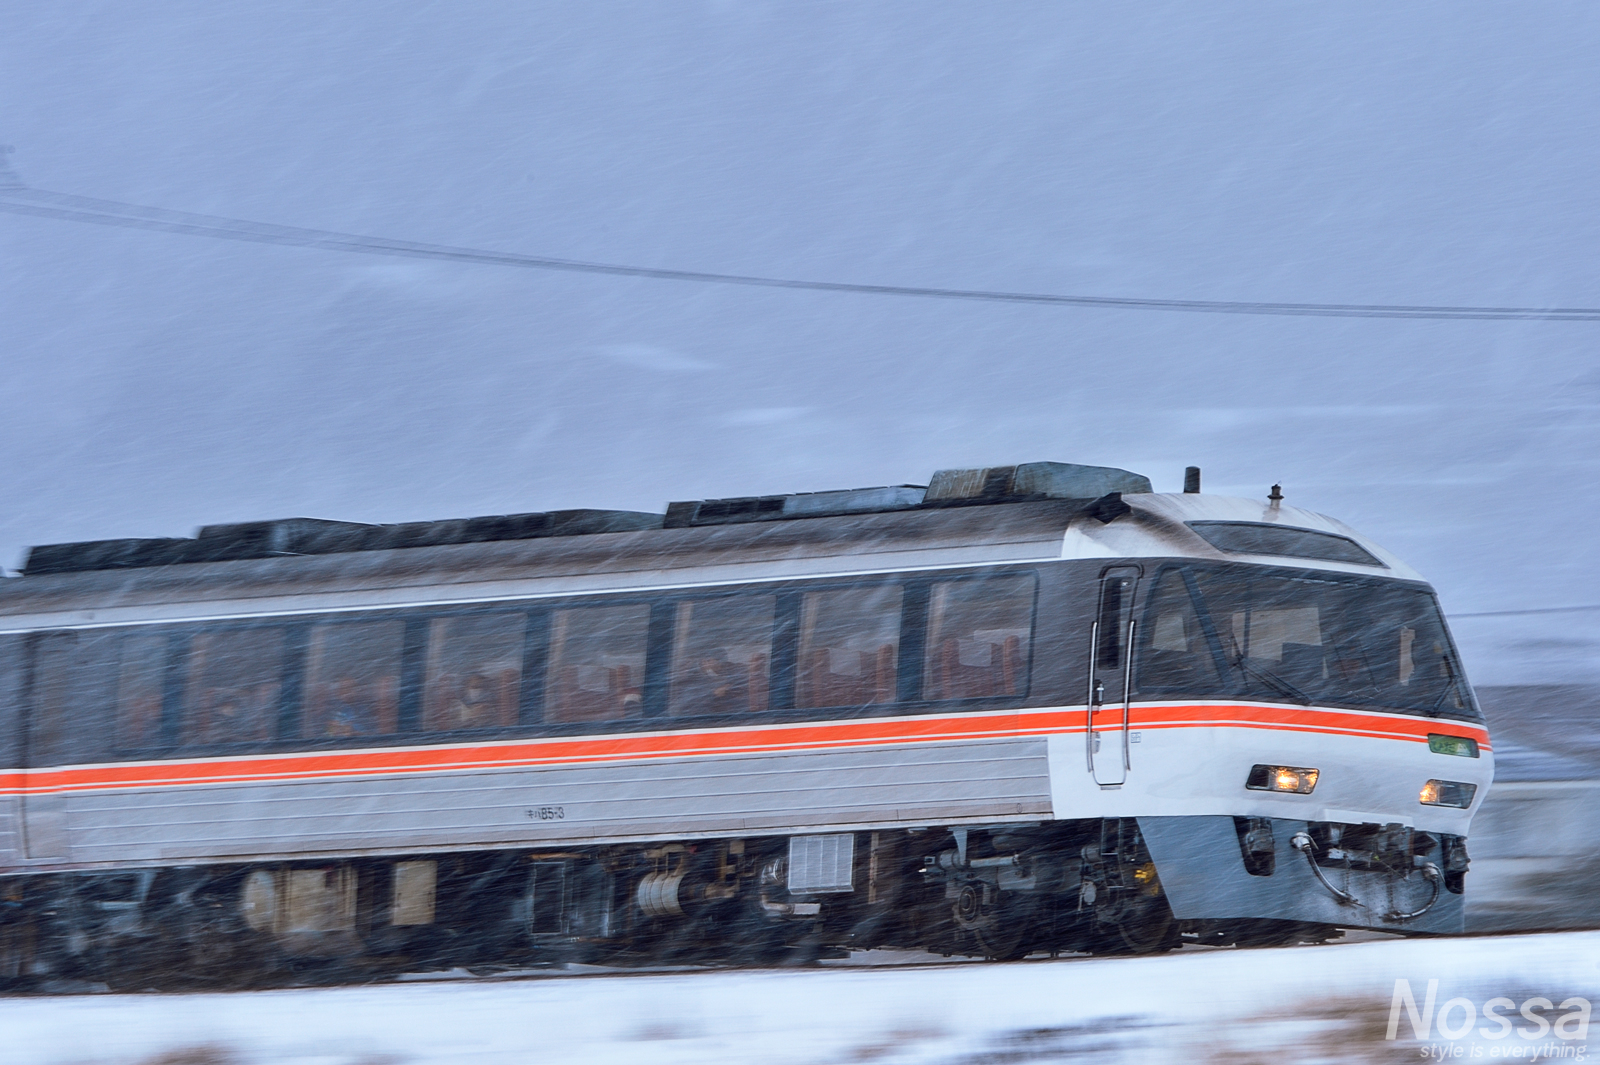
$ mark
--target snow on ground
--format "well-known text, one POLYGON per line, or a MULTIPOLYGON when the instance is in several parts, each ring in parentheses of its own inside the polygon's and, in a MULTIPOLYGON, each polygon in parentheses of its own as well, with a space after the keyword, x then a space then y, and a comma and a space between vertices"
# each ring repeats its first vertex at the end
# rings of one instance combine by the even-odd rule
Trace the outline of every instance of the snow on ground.
POLYGON ((1448 940, 1390 940, 1274 950, 1190 950, 1155 958, 1042 960, 1017 963, 622 974, 555 973, 526 979, 440 981, 228 994, 91 995, 0 999, 0 1065, 445 1065, 760 1062, 764 1065, 866 1062, 897 1065, 1057 1062, 1322 1062, 1423 1060, 1456 1047, 1462 1059, 1587 1060, 1587 1038, 1503 1036, 1480 1018, 1465 1041, 1415 1040, 1403 1014, 1396 1042, 1384 1037, 1397 977, 1409 980, 1421 1008, 1429 980, 1439 980, 1436 1007, 1462 997, 1441 1020, 1459 1032, 1469 1011, 1502 994, 1514 1002, 1509 1017, 1533 1033, 1516 1011, 1530 997, 1600 999, 1600 932, 1448 940))

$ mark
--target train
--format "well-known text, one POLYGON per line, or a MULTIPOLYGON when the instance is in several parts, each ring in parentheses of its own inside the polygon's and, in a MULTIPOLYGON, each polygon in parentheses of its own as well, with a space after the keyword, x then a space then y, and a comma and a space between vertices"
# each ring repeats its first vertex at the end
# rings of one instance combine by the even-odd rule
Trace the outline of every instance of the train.
POLYGON ((660 513, 579 509, 385 526, 305 518, 201 527, 193 538, 111 540, 32 547, 21 572, 0 581, 0 811, 0 989, 241 987, 461 969, 478 974, 560 964, 803 964, 878 948, 1003 961, 1041 953, 1150 954, 1189 944, 1253 946, 1324 942, 1355 928, 1431 936, 1461 931, 1469 826, 1493 776, 1493 747, 1432 588, 1399 558, 1339 521, 1286 503, 1277 485, 1264 501, 1203 493, 1192 467, 1182 493, 1155 493, 1147 476, 1106 467, 1036 462, 935 472, 928 484, 679 502, 660 513))

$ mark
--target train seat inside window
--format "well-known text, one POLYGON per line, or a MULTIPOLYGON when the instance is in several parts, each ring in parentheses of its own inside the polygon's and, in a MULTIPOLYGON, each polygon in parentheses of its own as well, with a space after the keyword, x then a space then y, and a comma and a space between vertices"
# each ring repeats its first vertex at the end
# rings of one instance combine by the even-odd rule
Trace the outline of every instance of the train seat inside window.
POLYGON ((115 719, 115 741, 118 749, 134 751, 159 747, 163 739, 163 714, 166 668, 169 649, 169 637, 161 632, 135 631, 118 635, 115 719))
POLYGON ((650 611, 648 603, 557 609, 552 616, 543 720, 553 723, 610 721, 641 717, 643 713, 642 692, 650 611))
POLYGON ((802 600, 795 705, 801 708, 872 705, 894 702, 897 696, 898 662, 904 593, 900 585, 883 585, 804 593, 802 600))
POLYGON ((932 701, 1025 694, 1030 647, 1034 586, 1031 576, 1003 577, 935 582, 931 589, 924 684, 924 696, 932 701))
POLYGON ((388 734, 398 730, 399 698, 405 625, 399 618, 373 621, 341 621, 315 624, 311 629, 305 685, 306 702, 302 720, 302 735, 309 737, 347 737, 388 734))
POLYGON ((678 604, 668 711, 671 716, 723 715, 766 711, 770 702, 769 666, 771 659, 777 600, 775 595, 744 595, 692 600, 678 604))
POLYGON ((192 639, 183 731, 184 742, 201 746, 258 743, 275 737, 283 681, 286 631, 280 626, 254 626, 198 634, 192 639))
POLYGON ((526 633, 526 614, 519 610, 480 614, 472 614, 434 619, 430 624, 424 698, 423 724, 428 731, 466 730, 512 726, 517 722, 526 633))
POLYGON ((1300 643, 1287 641, 1280 645, 1278 673, 1288 682, 1302 688, 1308 685, 1321 685, 1328 675, 1325 650, 1320 643, 1300 643))

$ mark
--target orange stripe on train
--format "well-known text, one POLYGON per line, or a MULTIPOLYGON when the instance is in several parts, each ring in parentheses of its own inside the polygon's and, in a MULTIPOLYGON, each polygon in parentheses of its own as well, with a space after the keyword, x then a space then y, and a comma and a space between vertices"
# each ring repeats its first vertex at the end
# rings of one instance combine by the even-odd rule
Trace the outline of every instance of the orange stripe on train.
MULTIPOLYGON (((899 718, 878 718, 778 726, 505 741, 478 744, 316 752, 54 768, 0 773, 0 794, 14 794, 343 778, 471 770, 519 768, 952 741, 1080 733, 1087 727, 1084 708, 899 718)), ((1444 730, 1469 736, 1489 750, 1488 732, 1477 726, 1391 714, 1249 704, 1144 704, 1130 708, 1130 729, 1239 727, 1426 742, 1428 733, 1444 730)), ((1107 728, 1120 723, 1120 708, 1108 705, 1096 714, 1107 728)))

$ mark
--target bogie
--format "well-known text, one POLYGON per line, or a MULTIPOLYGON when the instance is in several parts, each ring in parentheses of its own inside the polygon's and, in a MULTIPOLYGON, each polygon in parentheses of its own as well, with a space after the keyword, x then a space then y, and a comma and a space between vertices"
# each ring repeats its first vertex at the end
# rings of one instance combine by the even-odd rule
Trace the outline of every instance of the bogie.
MULTIPOLYGON (((1006 961, 1037 953, 1145 954, 1178 947, 1181 933, 1135 821, 1112 820, 673 842, 651 846, 577 848, 556 852, 507 851, 314 863, 277 863, 16 878, 0 886, 9 906, 0 933, 0 987, 17 989, 51 980, 84 980, 118 989, 261 986, 373 980, 403 972, 461 968, 482 974, 578 962, 617 965, 785 965, 882 947, 1006 961), (835 865, 819 871, 818 855, 835 865)), ((1231 928, 1207 927, 1193 941, 1266 945, 1310 936, 1308 927, 1244 921, 1231 928)))

